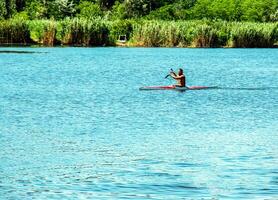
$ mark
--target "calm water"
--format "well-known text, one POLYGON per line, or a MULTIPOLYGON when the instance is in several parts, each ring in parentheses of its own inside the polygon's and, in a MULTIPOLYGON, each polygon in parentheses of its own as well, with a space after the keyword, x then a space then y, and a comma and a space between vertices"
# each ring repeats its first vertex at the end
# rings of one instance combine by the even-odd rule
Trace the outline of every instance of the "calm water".
POLYGON ((18 50, 41 52, 30 54, 20 54, 0 53, 0 199, 128 199, 278 199, 278 49, 186 49, 146 48, 1 48, 0 50, 18 50), (174 82, 163 78, 170 68, 184 67, 188 80, 188 85, 220 86, 220 89, 181 92, 173 91, 139 91, 138 87, 152 85, 168 85, 174 82))

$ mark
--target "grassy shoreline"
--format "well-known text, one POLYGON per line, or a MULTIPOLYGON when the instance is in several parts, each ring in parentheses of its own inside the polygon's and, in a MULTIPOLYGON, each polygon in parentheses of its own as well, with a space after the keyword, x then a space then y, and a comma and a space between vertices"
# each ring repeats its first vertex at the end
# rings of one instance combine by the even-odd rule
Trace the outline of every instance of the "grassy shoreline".
POLYGON ((92 20, 77 18, 72 18, 59 21, 49 20, 11 20, 0 21, 0 45, 19 44, 25 45, 28 44, 46 46, 114 46, 143 47, 213 47, 251 48, 268 48, 277 47, 278 39, 278 22, 272 23, 238 22, 198 20, 188 21, 171 21, 149 20, 120 20, 110 21, 98 19, 92 20), (123 45, 117 42, 119 35, 126 35, 128 41, 123 45))

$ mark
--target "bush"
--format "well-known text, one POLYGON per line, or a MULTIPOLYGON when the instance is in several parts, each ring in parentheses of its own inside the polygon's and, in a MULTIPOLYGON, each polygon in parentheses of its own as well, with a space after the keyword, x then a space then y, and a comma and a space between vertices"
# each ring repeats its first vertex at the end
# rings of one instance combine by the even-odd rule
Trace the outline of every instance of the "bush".
POLYGON ((37 43, 45 45, 50 46, 54 45, 56 30, 56 22, 52 20, 33 20, 28 22, 30 32, 30 36, 33 41, 37 43))
POLYGON ((86 19, 82 18, 76 18, 72 19, 69 19, 63 20, 58 23, 57 30, 56 39, 62 43, 63 44, 69 45, 88 46, 96 46, 107 45, 109 42, 109 36, 108 23, 105 21, 97 19, 93 20, 86 19))
POLYGON ((119 35, 126 35, 130 45, 136 46, 159 47, 223 47, 227 46, 234 47, 272 47, 278 44, 278 22, 274 23, 235 22, 199 20, 201 21, 173 21, 151 20, 121 20, 109 21, 98 18, 94 19, 78 18, 68 18, 59 21, 47 20, 26 20, 20 15, 16 15, 13 20, 0 21, 0 43, 19 43, 23 44, 30 43, 34 43, 53 46, 55 44, 69 45, 90 46, 115 45, 119 35))
POLYGON ((82 1, 77 7, 78 11, 79 9, 79 14, 77 16, 81 18, 85 18, 89 19, 92 18, 92 19, 103 16, 103 13, 99 5, 97 4, 93 4, 92 2, 86 1, 82 1))
POLYGON ((75 6, 73 2, 74 1, 68 0, 54 0, 49 3, 48 10, 48 15, 53 18, 59 20, 63 19, 67 17, 73 17, 76 11, 75 6))
POLYGON ((3 43, 7 44, 11 44, 15 43, 20 44, 26 44, 31 42, 27 21, 22 20, 18 19, 10 19, 12 20, 0 21, 0 43, 3 44, 3 43))
POLYGON ((0 0, 0 20, 3 20, 5 17, 7 13, 6 6, 6 1, 4 0, 0 0))
POLYGON ((258 24, 254 23, 233 23, 233 27, 231 33, 232 46, 235 47, 244 47, 242 48, 251 47, 251 48, 258 47, 273 47, 274 43, 276 42, 278 38, 277 31, 277 24, 267 24, 263 23, 258 26, 258 24))
POLYGON ((35 1, 33 1, 28 4, 26 10, 25 8, 25 12, 27 12, 30 19, 41 19, 45 17, 47 9, 46 11, 46 9, 42 3, 35 1))
POLYGON ((130 39, 130 34, 131 34, 133 30, 132 29, 132 24, 136 22, 134 22, 129 20, 115 20, 110 23, 109 30, 109 40, 111 44, 115 44, 118 39, 120 35, 126 35, 128 41, 129 37, 130 39))

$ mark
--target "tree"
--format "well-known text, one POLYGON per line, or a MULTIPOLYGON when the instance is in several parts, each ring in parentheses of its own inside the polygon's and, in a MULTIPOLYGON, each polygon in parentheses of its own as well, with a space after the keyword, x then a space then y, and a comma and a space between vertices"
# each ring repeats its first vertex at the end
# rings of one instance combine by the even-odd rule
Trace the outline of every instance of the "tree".
POLYGON ((243 14, 241 17, 242 20, 249 21, 262 21, 260 22, 270 21, 271 15, 273 13, 276 11, 278 5, 278 1, 276 0, 244 0, 242 4, 242 10, 243 14))
POLYGON ((50 2, 49 7, 48 13, 50 17, 54 17, 56 19, 62 19, 69 16, 70 17, 74 15, 76 11, 75 6, 73 2, 74 1, 68 0, 55 0, 52 2, 50 2))
POLYGON ((167 20, 171 20, 175 19, 175 9, 173 5, 167 5, 165 6, 164 6, 155 10, 150 12, 150 14, 146 17, 149 19, 156 19, 167 20))
POLYGON ((77 7, 77 9, 79 12, 78 16, 80 17, 89 18, 95 18, 103 15, 103 13, 99 5, 100 4, 95 4, 91 2, 87 1, 82 1, 77 7))
POLYGON ((119 2, 120 1, 116 1, 113 7, 112 8, 112 14, 111 18, 114 19, 124 19, 128 16, 127 15, 124 4, 119 2))
POLYGON ((275 13, 274 11, 273 15, 272 13, 270 16, 271 21, 277 21, 278 23, 278 8, 275 13))
POLYGON ((46 8, 41 2, 37 1, 31 1, 27 6, 25 10, 26 10, 30 19, 41 19, 45 17, 46 16, 46 12, 47 12, 46 8))
POLYGON ((101 7, 102 8, 106 10, 111 9, 114 4, 115 4, 116 0, 99 0, 99 3, 101 7))
POLYGON ((127 15, 130 18, 134 18, 143 16, 149 13, 151 8, 150 9, 150 5, 151 5, 149 0, 125 0, 125 2, 124 2, 127 15))
POLYGON ((7 14, 6 5, 6 1, 4 0, 0 0, 0 20, 5 18, 6 14, 7 14))
POLYGON ((16 0, 16 8, 17 12, 23 11, 26 4, 26 1, 24 0, 16 0))
POLYGON ((188 10, 189 15, 191 19, 199 19, 208 18, 212 18, 211 10, 210 10, 212 2, 211 0, 198 0, 195 5, 195 6, 188 10))
POLYGON ((5 17, 7 18, 11 18, 14 13, 15 15, 16 11, 16 1, 14 0, 6 0, 5 3, 6 9, 6 13, 5 17))
POLYGON ((241 14, 240 7, 240 1, 238 0, 213 0, 211 4, 209 9, 210 11, 210 16, 214 19, 220 19, 224 20, 233 21, 238 20, 240 17, 240 12, 241 14))
POLYGON ((198 0, 181 0, 177 2, 182 8, 183 9, 188 9, 194 6, 197 1, 198 0))

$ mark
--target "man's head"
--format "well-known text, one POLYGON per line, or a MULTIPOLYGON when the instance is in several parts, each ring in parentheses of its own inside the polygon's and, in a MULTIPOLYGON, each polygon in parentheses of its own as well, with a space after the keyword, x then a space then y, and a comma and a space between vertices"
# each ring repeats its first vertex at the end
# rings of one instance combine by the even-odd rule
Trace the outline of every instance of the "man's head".
POLYGON ((179 75, 183 75, 183 69, 179 68, 179 72, 178 73, 179 75))

